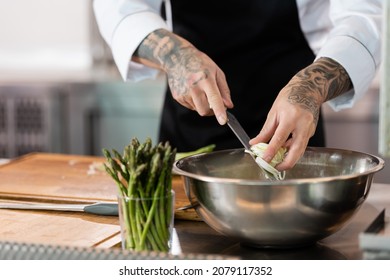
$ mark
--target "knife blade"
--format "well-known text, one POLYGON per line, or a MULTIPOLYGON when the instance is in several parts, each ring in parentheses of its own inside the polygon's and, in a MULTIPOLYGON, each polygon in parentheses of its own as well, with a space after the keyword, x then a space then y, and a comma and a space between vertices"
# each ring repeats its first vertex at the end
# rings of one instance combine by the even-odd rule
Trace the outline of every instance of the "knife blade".
MULTIPOLYGON (((250 139, 249 137, 236 118, 233 114, 227 111, 226 111, 228 118, 227 124, 231 129, 243 145, 245 149, 250 151, 251 147, 249 144, 250 139)), ((263 167, 261 162, 264 162, 263 166, 264 165, 270 165, 261 158, 259 156, 258 159, 251 153, 249 153, 250 155, 262 171, 266 179, 273 180, 280 180, 280 178, 284 178, 284 175, 281 175, 281 173, 275 169, 277 171, 273 172, 270 172, 269 168, 273 169, 273 167, 272 166, 268 167, 268 170, 263 167), (276 177, 275 172, 279 172, 276 177)))
POLYGON ((118 216, 118 203, 104 203, 82 204, 60 204, 42 203, 38 204, 38 203, 34 204, 20 203, 0 203, 0 209, 28 210, 43 210, 58 211, 62 211, 83 212, 97 215, 112 216, 118 216))
POLYGON ((228 119, 227 123, 228 125, 240 141, 247 150, 250 150, 251 146, 249 144, 250 138, 242 127, 241 125, 233 114, 228 111, 226 111, 228 119))
MULTIPOLYGON (((241 125, 233 114, 228 111, 226 111, 228 119, 227 124, 237 137, 245 148, 245 149, 250 151, 251 147, 249 143, 250 139, 249 137, 241 125)), ((256 163, 257 166, 259 167, 263 174, 266 179, 273 180, 273 177, 269 175, 269 173, 258 164, 255 157, 252 153, 248 153, 256 163)))

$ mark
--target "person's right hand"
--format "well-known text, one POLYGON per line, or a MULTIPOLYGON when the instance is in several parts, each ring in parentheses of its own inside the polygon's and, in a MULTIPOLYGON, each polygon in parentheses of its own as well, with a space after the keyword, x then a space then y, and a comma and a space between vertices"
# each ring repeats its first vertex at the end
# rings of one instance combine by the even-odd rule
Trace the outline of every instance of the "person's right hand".
POLYGON ((200 116, 209 116, 214 114, 221 125, 226 124, 227 119, 226 112, 226 108, 232 108, 233 105, 225 76, 223 72, 212 59, 184 39, 166 30, 160 29, 149 34, 141 43, 135 53, 133 59, 146 65, 162 69, 166 72, 170 89, 175 100, 189 109, 197 111, 200 116))

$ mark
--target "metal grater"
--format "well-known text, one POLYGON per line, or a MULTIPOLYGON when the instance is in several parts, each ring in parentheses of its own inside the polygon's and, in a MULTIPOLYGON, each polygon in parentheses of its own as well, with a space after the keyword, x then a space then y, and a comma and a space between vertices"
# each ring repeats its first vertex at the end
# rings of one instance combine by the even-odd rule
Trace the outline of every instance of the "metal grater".
POLYGON ((12 242, 0 242, 0 260, 210 260, 235 259, 231 257, 229 258, 219 255, 197 254, 186 254, 174 255, 167 253, 149 251, 151 252, 132 252, 123 250, 119 248, 105 249, 79 247, 32 244, 12 242))

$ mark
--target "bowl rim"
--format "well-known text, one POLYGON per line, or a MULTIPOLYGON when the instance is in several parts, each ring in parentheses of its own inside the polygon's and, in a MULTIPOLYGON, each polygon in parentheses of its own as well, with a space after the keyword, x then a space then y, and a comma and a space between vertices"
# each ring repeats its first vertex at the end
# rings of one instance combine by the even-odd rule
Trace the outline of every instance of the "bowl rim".
POLYGON ((309 184, 352 179, 357 177, 375 174, 384 168, 385 162, 381 157, 368 153, 345 149, 324 147, 307 147, 305 152, 308 151, 328 151, 354 153, 370 157, 378 162, 377 165, 364 172, 333 176, 312 178, 306 178, 288 179, 271 181, 273 180, 253 180, 247 179, 225 178, 200 175, 185 171, 179 168, 178 165, 181 162, 192 158, 196 158, 206 156, 209 154, 244 151, 246 150, 243 148, 227 149, 221 150, 189 156, 180 159, 174 162, 173 167, 173 174, 183 176, 202 181, 214 183, 232 183, 242 185, 248 185, 265 186, 276 185, 274 186, 311 183, 309 184))

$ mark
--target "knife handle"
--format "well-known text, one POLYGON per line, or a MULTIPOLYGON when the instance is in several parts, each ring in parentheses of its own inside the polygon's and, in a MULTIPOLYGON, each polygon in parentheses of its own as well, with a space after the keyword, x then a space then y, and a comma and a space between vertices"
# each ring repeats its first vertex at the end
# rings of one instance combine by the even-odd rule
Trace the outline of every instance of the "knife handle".
POLYGON ((88 205, 84 207, 84 211, 87 213, 95 214, 97 215, 114 216, 118 216, 118 204, 116 203, 96 203, 94 204, 88 205))

